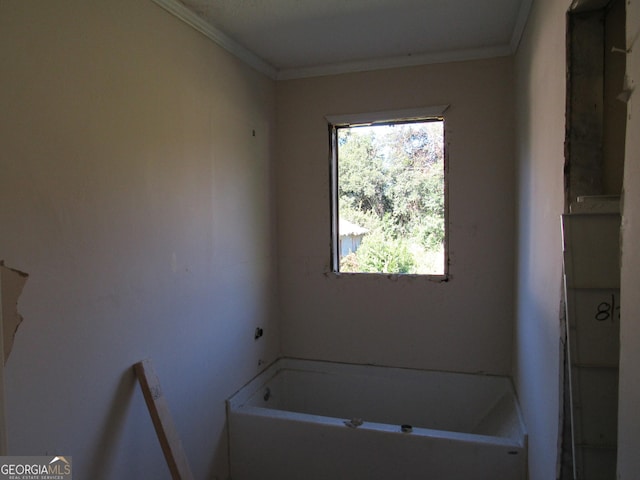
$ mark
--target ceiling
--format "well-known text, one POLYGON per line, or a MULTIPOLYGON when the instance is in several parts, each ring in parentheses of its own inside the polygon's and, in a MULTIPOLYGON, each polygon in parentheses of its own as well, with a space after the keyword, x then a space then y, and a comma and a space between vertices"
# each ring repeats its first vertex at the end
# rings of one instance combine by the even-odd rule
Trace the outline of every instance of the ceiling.
POLYGON ((233 53, 273 78, 292 78, 420 64, 503 56, 514 52, 521 36, 532 0, 153 0, 196 28, 233 53))

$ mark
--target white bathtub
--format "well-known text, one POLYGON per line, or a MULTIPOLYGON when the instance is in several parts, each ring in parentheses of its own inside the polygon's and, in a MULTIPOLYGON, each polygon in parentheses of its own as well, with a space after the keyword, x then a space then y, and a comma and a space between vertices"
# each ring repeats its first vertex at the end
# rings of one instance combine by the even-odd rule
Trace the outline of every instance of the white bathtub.
POLYGON ((428 479, 439 480, 522 480, 526 478, 527 436, 510 380, 505 377, 440 372, 323 362, 283 358, 277 361, 227 401, 231 480, 378 480, 428 479))

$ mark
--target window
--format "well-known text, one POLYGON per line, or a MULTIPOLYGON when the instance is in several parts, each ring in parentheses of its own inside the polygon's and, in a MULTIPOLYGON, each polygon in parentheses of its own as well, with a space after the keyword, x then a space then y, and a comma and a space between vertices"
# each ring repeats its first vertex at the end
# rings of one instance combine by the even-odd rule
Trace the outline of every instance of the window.
POLYGON ((435 108, 375 114, 329 117, 331 143, 332 201, 332 267, 335 272, 433 275, 446 276, 447 258, 446 171, 444 106, 435 108))

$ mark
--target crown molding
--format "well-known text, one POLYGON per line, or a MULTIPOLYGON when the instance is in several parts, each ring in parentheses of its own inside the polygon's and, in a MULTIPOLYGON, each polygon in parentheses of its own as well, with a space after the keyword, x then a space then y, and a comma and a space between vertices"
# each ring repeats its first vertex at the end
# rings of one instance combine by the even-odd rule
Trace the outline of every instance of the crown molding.
POLYGON ((523 0, 520 5, 517 17, 510 44, 512 54, 515 54, 519 46, 528 19, 532 4, 533 0, 523 0))
POLYGON ((151 0, 155 3, 193 28, 201 33, 227 51, 258 71, 275 80, 286 80, 388 69, 442 63, 465 61, 509 56, 515 53, 523 33, 533 0, 524 0, 521 4, 516 25, 511 39, 510 44, 491 47, 432 53, 426 53, 338 63, 307 67, 298 67, 278 69, 238 43, 221 31, 205 21, 177 0, 151 0))
POLYGON ((177 0, 151 0, 155 3, 201 33, 227 51, 255 69, 273 79, 277 78, 277 70, 269 64, 249 50, 239 44, 222 32, 202 19, 177 0))
POLYGON ((510 45, 475 49, 460 50, 437 53, 429 53, 367 60, 332 64, 310 67, 282 69, 278 71, 277 80, 285 80, 351 73, 432 64, 474 60, 507 56, 513 53, 510 45))

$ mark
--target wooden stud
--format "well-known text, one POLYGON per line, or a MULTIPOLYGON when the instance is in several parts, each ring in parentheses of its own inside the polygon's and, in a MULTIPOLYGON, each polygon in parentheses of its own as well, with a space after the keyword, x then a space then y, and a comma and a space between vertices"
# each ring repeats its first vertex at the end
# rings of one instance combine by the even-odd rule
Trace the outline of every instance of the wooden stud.
POLYGON ((187 458, 183 450, 181 442, 172 420, 170 413, 157 376, 150 360, 146 359, 134 365, 134 370, 138 378, 152 421, 173 480, 194 480, 192 475, 187 458))

